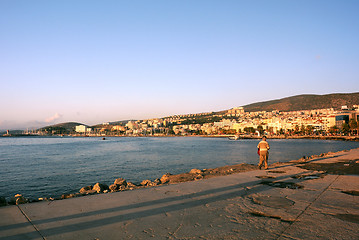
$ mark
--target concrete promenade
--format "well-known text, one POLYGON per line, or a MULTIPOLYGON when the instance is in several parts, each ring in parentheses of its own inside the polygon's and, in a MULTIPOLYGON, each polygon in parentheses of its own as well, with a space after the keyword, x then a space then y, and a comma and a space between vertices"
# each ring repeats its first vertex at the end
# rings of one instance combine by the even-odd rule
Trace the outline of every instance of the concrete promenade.
MULTIPOLYGON (((84 239, 88 240, 127 239, 359 239, 359 175, 334 175, 300 168, 298 163, 289 163, 283 166, 273 167, 268 170, 258 170, 203 180, 116 193, 95 195, 49 202, 41 202, 0 208, 0 239, 84 239)), ((324 163, 359 160, 359 148, 346 152, 340 152, 311 162, 324 163)))

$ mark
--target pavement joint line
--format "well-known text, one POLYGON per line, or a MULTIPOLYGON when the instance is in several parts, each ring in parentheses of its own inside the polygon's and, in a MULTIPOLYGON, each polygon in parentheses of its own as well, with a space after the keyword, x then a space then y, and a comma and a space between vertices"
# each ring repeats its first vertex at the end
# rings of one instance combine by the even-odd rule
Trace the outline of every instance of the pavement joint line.
POLYGON ((19 205, 16 205, 20 211, 24 216, 27 220, 39 234, 42 238, 43 240, 47 240, 46 239, 42 234, 38 228, 33 224, 31 220, 27 215, 21 208, 19 205))
POLYGON ((288 227, 284 229, 282 233, 277 237, 277 240, 282 237, 287 230, 291 228, 291 227, 306 211, 325 191, 327 191, 330 186, 338 179, 340 175, 337 175, 333 181, 325 188, 323 190, 313 201, 308 204, 305 208, 294 220, 288 227))

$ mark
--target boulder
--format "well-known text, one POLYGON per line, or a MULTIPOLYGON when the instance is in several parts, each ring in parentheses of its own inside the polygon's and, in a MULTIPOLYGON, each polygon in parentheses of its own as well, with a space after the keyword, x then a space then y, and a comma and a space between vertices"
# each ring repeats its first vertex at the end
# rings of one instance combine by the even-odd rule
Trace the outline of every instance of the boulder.
POLYGON ((170 178, 170 176, 173 174, 167 173, 163 175, 160 180, 162 184, 163 182, 163 184, 169 182, 170 178))
POLYGON ((115 180, 114 183, 115 184, 121 186, 122 185, 126 186, 127 184, 126 180, 122 178, 119 178, 115 180))
POLYGON ((95 190, 90 190, 85 193, 88 195, 93 195, 97 193, 97 191, 95 190))
POLYGON ((116 191, 117 190, 118 190, 119 185, 115 184, 113 184, 109 186, 109 190, 112 192, 116 191))
POLYGON ((202 172, 202 170, 198 169, 191 169, 189 173, 192 174, 201 174, 202 172))
POLYGON ((151 181, 149 180, 143 180, 141 183, 142 186, 147 186, 151 185, 151 181))
POLYGON ((16 203, 16 205, 23 204, 28 202, 26 198, 25 198, 20 194, 16 194, 15 197, 16 201, 15 199, 16 203))
POLYGON ((108 190, 110 188, 105 184, 97 183, 93 186, 92 190, 94 190, 98 193, 100 193, 104 191, 104 190, 108 190))
POLYGON ((161 180, 159 179, 155 179, 152 184, 155 186, 160 185, 161 184, 161 180))
POLYGON ((133 182, 128 182, 127 185, 127 187, 132 188, 134 188, 138 186, 132 183, 133 182))
POLYGON ((6 206, 7 205, 7 201, 6 201, 5 197, 0 197, 0 206, 6 206))
POLYGON ((79 192, 82 193, 87 193, 87 192, 92 190, 92 186, 86 186, 82 188, 81 188, 79 192))
POLYGON ((126 189, 131 190, 132 190, 138 187, 138 186, 130 182, 128 182, 126 188, 126 189))
POLYGON ((61 199, 67 199, 75 197, 75 194, 63 194, 61 197, 61 199))
POLYGON ((199 180, 204 178, 202 174, 199 174, 194 177, 195 180, 199 180))

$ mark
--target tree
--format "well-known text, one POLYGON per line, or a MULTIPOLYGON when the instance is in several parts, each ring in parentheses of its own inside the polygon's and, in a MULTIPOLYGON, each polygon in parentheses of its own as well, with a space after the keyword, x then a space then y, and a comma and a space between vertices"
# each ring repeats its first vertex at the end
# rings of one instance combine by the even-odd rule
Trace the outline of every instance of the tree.
POLYGON ((283 128, 280 128, 279 133, 280 134, 282 135, 286 133, 285 132, 283 128))
POLYGON ((257 128, 257 131, 262 135, 264 132, 263 126, 259 125, 257 128))
POLYGON ((344 134, 347 135, 350 131, 350 129, 349 124, 345 123, 343 123, 342 128, 343 129, 341 129, 344 134))
POLYGON ((306 134, 310 135, 313 134, 314 127, 311 125, 307 125, 306 128, 306 134))
POLYGON ((339 130, 337 126, 333 126, 329 128, 329 132, 332 134, 337 134, 338 130, 339 130))
POLYGON ((349 122, 349 126, 350 130, 354 135, 356 131, 357 134, 358 132, 358 122, 354 120, 356 119, 351 119, 349 122))
POLYGON ((305 134, 306 131, 306 127, 302 124, 300 129, 300 133, 303 134, 305 134))
POLYGON ((252 127, 245 127, 244 130, 245 132, 250 133, 255 133, 255 129, 252 127))

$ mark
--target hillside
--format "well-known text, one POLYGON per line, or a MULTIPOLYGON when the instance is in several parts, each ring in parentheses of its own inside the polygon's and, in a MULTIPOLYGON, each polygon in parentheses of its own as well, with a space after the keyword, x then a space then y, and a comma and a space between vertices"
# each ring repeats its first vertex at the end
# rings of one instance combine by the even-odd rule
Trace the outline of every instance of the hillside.
POLYGON ((294 111, 301 110, 318 109, 329 108, 340 109, 344 105, 350 106, 354 104, 359 104, 359 92, 355 93, 341 93, 321 95, 300 95, 274 100, 255 103, 243 106, 246 111, 270 111, 274 110, 285 111, 294 111))
POLYGON ((38 130, 43 131, 51 131, 55 130, 60 131, 64 133, 70 132, 74 130, 76 126, 81 125, 85 125, 80 123, 74 122, 65 122, 67 123, 62 123, 54 125, 44 127, 38 130))

